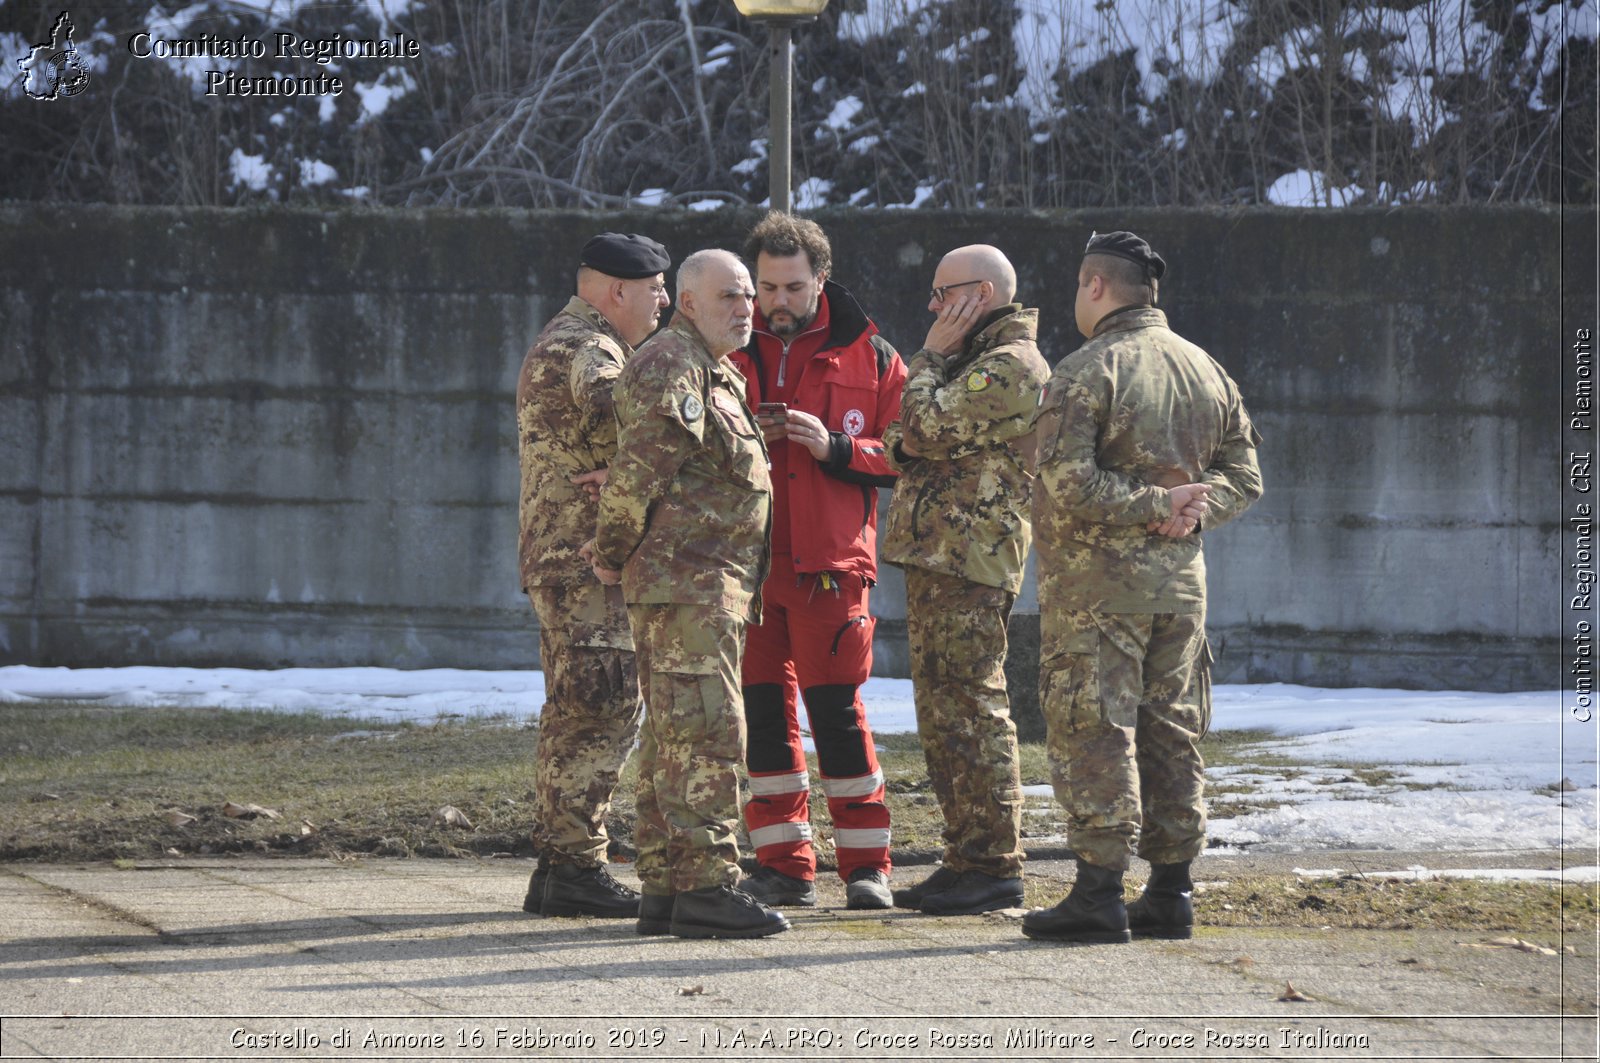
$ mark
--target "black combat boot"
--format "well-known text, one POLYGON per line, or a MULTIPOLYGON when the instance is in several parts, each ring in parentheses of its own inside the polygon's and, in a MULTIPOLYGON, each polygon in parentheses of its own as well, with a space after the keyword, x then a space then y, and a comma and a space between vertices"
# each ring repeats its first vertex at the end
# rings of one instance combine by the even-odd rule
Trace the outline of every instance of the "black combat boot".
POLYGON ((546 854, 540 852, 535 868, 530 877, 528 889, 523 902, 523 911, 530 914, 542 914, 542 907, 548 872, 551 863, 546 854))
POLYGON ((1022 877, 1002 878, 976 870, 969 870, 961 873, 950 887, 924 896, 919 909, 927 915, 969 915, 1022 906, 1024 891, 1022 877))
POLYGON ((541 913, 546 916, 588 916, 604 918, 637 918, 640 911, 638 893, 613 879, 603 865, 589 868, 567 863, 553 864, 548 874, 541 913))
POLYGON ((925 898, 953 886, 959 878, 959 873, 942 865, 921 882, 913 886, 894 890, 892 894, 893 903, 897 907, 912 909, 919 909, 925 898))
POLYGON ((639 935, 665 935, 670 933, 674 906, 675 894, 657 894, 645 893, 640 896, 639 915, 636 928, 639 935))
POLYGON ((1153 864, 1150 878, 1141 896, 1127 905, 1128 924, 1133 936, 1175 940, 1190 939, 1193 935, 1194 915, 1192 901, 1193 884, 1190 875, 1191 861, 1169 864, 1153 864))
POLYGON ((1023 918, 1023 933, 1030 939, 1079 943, 1126 943, 1131 941, 1128 913, 1123 901, 1123 873, 1089 864, 1079 859, 1076 879, 1067 897, 1053 907, 1029 912, 1023 918))
POLYGON ((767 936, 788 930, 791 926, 785 916, 767 907, 749 895, 731 886, 723 885, 681 892, 675 897, 669 931, 672 935, 685 938, 753 938, 767 936))

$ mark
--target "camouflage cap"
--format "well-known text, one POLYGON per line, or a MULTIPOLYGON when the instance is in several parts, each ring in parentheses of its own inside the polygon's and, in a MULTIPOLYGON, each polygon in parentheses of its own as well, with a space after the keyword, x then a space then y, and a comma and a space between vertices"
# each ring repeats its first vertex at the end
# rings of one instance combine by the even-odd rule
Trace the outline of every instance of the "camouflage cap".
POLYGON ((1115 256, 1137 264, 1144 268, 1148 277, 1155 280, 1162 279, 1166 270, 1166 264, 1163 258, 1156 253, 1144 239, 1129 231, 1116 231, 1104 234, 1092 233, 1085 249, 1084 255, 1098 254, 1115 256))
POLYGON ((643 235, 606 232, 591 238, 584 246, 580 255, 581 264, 609 276, 625 279, 650 277, 666 271, 671 265, 670 255, 662 244, 643 235))

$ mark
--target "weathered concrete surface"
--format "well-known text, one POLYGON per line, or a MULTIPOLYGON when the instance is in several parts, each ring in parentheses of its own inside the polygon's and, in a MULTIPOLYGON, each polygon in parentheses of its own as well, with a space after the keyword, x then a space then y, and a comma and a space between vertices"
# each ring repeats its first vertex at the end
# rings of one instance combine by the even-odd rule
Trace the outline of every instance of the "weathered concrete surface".
MULTIPOLYGON (((1050 1059, 1592 1059, 1596 1034, 1594 936, 1571 935, 1572 956, 1465 947, 1493 934, 1202 928, 1193 941, 1072 948, 1032 942, 1021 937, 1014 914, 934 919, 910 912, 846 912, 837 878, 820 882, 821 908, 791 911, 793 931, 754 942, 695 942, 635 935, 631 921, 530 918, 518 910, 530 867, 527 861, 184 860, 138 868, 12 865, 0 868, 0 1056, 13 1057, 575 1058, 1050 1059), (538 1033, 568 1040, 540 1048, 538 1033), (1306 1000, 1283 1001, 1289 984, 1306 1000)), ((1255 857, 1207 857, 1205 875, 1214 879, 1261 869, 1255 857)), ((1069 874, 1063 865, 1030 862, 1029 874, 1064 892, 1069 874)), ((1405 860, 1408 854, 1348 854, 1366 870, 1405 860)))
MULTIPOLYGON (((678 257, 703 245, 737 246, 751 214, 163 210, 3 205, 0 221, 0 662, 517 667, 537 662, 533 620, 515 580, 514 377, 527 342, 569 293, 577 248, 597 229, 641 229, 661 238, 678 257)), ((1089 230, 1130 227, 1148 235, 1173 264, 1163 301, 1178 329, 1212 351, 1239 381, 1264 435, 1265 501, 1207 544, 1221 679, 1508 690, 1559 685, 1561 316, 1592 321, 1593 259, 1570 254, 1562 271, 1563 226, 1593 233, 1595 211, 1505 210, 991 213, 819 214, 836 241, 837 272, 907 355, 926 334, 925 289, 940 253, 965 241, 997 242, 1018 263, 1023 299, 1043 306, 1042 346, 1053 361, 1079 343, 1069 317, 1074 269, 1089 230)), ((904 674, 903 597, 898 573, 887 572, 878 592, 880 674, 904 674)), ((1031 579, 1017 606, 1012 672, 1026 716, 1037 624, 1031 579)))

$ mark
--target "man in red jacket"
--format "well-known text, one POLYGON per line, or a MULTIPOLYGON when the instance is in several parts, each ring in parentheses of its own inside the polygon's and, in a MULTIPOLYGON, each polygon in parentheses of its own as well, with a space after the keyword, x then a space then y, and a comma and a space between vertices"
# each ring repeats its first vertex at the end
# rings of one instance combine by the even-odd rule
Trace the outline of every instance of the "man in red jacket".
POLYGON ((808 815, 810 782, 797 715, 797 692, 804 699, 834 832, 838 866, 850 908, 889 908, 890 827, 882 777, 858 688, 870 673, 874 620, 868 612, 868 591, 875 582, 877 489, 895 481, 880 437, 898 415, 905 365, 848 291, 829 280, 832 247, 822 229, 808 220, 772 211, 753 229, 744 250, 756 276, 757 311, 751 343, 729 356, 747 379, 747 395, 768 440, 773 490, 772 568, 763 588, 763 621, 747 629, 742 678, 748 731, 747 760, 752 794, 744 816, 761 869, 739 887, 770 906, 814 906, 816 861, 808 815))

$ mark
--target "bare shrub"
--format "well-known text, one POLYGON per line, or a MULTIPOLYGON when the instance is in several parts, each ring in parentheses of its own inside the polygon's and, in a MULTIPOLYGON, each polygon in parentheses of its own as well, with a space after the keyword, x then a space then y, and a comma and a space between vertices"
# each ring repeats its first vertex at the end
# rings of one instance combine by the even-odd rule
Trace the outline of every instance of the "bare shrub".
MULTIPOLYGON (((1157 205, 1484 203, 1516 201, 1595 201, 1596 0, 837 0, 816 23, 796 29, 794 170, 798 204, 1020 208, 1157 205)), ((726 0, 393 0, 388 20, 370 4, 305 5, 269 19, 253 7, 212 0, 164 16, 182 32, 260 38, 281 27, 316 36, 374 37, 401 29, 423 44, 421 58, 388 66, 358 59, 336 66, 352 87, 336 100, 201 97, 189 67, 130 58, 123 44, 157 10, 134 5, 79 28, 78 43, 97 57, 92 90, 66 103, 38 104, 12 85, 0 98, 0 195, 15 199, 225 205, 262 201, 573 208, 760 203, 767 195, 767 32, 740 19, 726 0)), ((41 32, 36 9, 0 4, 0 40, 32 40, 41 32)), ((311 64, 247 59, 228 64, 245 76, 317 73, 311 64)))

